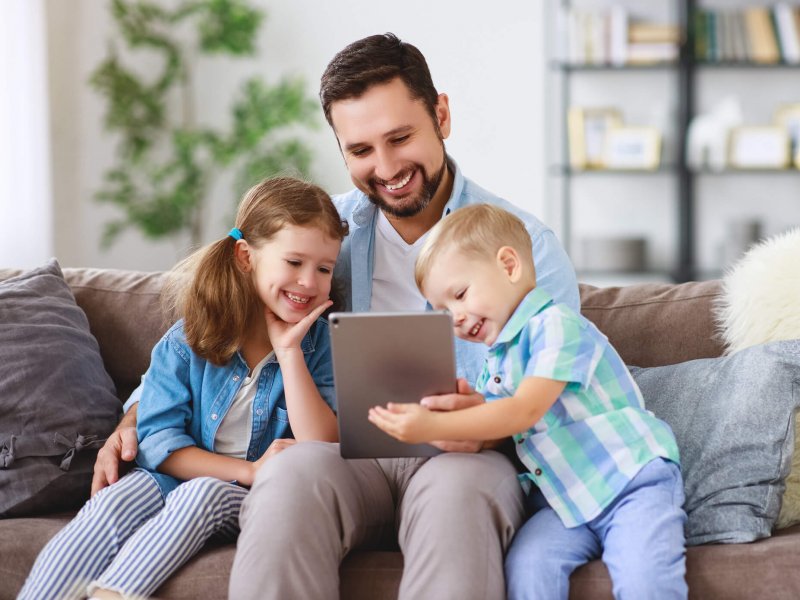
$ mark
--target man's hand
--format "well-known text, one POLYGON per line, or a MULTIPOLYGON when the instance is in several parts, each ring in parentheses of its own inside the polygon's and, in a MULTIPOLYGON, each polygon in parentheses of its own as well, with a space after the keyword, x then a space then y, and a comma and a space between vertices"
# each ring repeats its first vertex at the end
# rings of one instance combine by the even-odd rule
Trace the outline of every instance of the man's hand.
MULTIPOLYGON (((435 411, 445 411, 458 410, 479 405, 485 402, 485 398, 471 388, 465 379, 459 378, 457 382, 457 393, 426 397, 419 401, 421 405, 435 411)), ((484 441, 434 441, 429 443, 445 452, 452 452, 475 453, 480 452, 484 447, 484 441)))
MULTIPOLYGON (((118 427, 109 437, 99 452, 95 463, 91 489, 92 496, 105 487, 114 483, 119 479, 120 473, 125 474, 131 467, 138 450, 138 443, 135 422, 135 413, 133 417, 133 426, 127 424, 130 420, 127 413, 118 427)), ((135 407, 128 412, 135 412, 135 407)))

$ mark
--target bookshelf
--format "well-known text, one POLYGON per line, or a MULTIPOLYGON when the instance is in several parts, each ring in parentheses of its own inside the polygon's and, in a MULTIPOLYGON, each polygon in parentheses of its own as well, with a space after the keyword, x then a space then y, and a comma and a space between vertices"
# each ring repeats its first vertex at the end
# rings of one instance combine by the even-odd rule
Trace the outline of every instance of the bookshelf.
MULTIPOLYGON (((719 276, 720 272, 697 264, 698 197, 708 180, 720 180, 730 177, 737 181, 760 177, 798 176, 798 168, 712 171, 708 169, 693 169, 688 166, 686 147, 689 125, 697 113, 698 85, 713 73, 740 73, 743 81, 753 73, 786 74, 790 71, 800 71, 800 41, 796 56, 778 47, 778 56, 754 58, 755 49, 733 42, 732 29, 719 35, 727 44, 724 49, 708 51, 710 41, 702 38, 710 30, 708 21, 714 22, 715 31, 722 31, 714 16, 723 13, 718 4, 688 0, 667 0, 667 25, 674 27, 680 34, 673 54, 665 53, 661 59, 631 64, 614 55, 613 44, 605 55, 576 58, 573 39, 558 49, 549 64, 557 80, 554 88, 556 127, 550 137, 559 140, 552 146, 559 162, 549 169, 549 177, 557 182, 562 241, 573 259, 577 250, 573 229, 573 189, 577 182, 614 182, 623 177, 625 182, 646 181, 642 186, 661 190, 670 189, 674 256, 670 257, 668 267, 647 264, 640 272, 615 274, 582 272, 579 265, 579 278, 608 281, 616 277, 621 282, 662 280, 679 282, 719 276), (622 78, 646 78, 663 78, 672 98, 674 108, 665 124, 672 146, 662 157, 656 169, 636 169, 577 168, 572 162, 568 118, 569 108, 581 100, 573 90, 576 79, 595 78, 613 85, 622 78)), ((770 9, 743 1, 740 7, 725 6, 723 22, 741 29, 744 18, 753 7, 769 14, 770 9)), ((581 9, 609 10, 606 35, 614 36, 614 7, 605 2, 580 2, 581 9)), ((579 3, 562 0, 557 20, 579 3)), ((553 28, 555 35, 574 32, 574 27, 561 21, 561 28, 553 28)), ((789 5, 799 20, 798 2, 789 5)), ((795 102, 800 103, 800 85, 795 102)), ((800 38, 800 20, 797 24, 797 33, 800 38)), ((554 48, 559 40, 551 39, 554 48)), ((773 28, 778 27, 773 16, 773 28)))

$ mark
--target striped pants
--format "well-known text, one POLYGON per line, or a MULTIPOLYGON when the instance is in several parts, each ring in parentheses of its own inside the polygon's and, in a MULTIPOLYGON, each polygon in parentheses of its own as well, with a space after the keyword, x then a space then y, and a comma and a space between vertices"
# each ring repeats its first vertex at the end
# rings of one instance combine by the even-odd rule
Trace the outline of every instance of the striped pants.
POLYGON ((40 553, 17 600, 59 600, 84 598, 98 588, 115 591, 127 598, 146 597, 153 594, 164 581, 199 550, 210 537, 216 534, 233 540, 238 534, 238 518, 242 502, 248 492, 245 488, 213 478, 203 477, 184 482, 168 495, 165 503, 154 479, 143 470, 136 469, 114 484, 102 490, 87 502, 74 519, 53 538, 40 553))

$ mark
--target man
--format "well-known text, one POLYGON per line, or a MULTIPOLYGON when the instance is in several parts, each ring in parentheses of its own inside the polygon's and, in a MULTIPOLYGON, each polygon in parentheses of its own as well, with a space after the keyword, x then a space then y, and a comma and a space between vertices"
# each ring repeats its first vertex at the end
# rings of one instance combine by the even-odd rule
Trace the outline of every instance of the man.
MULTIPOLYGON (((436 443, 445 453, 431 459, 344 460, 335 444, 294 444, 265 463, 242 509, 240 535, 230 583, 231 598, 337 598, 339 591, 339 563, 351 549, 378 547, 396 538, 405 556, 400 598, 504 598, 503 555, 525 513, 514 466, 502 455, 472 441, 436 443)), ((320 99, 356 189, 333 199, 352 232, 343 245, 335 273, 344 287, 347 307, 355 311, 424 309, 426 302, 414 285, 413 263, 429 229, 449 212, 473 203, 493 203, 521 217, 533 238, 539 285, 559 301, 579 310, 577 282, 568 258, 552 232, 538 220, 467 180, 443 148, 451 127, 448 97, 435 90, 425 59, 417 49, 389 34, 366 37, 348 46, 332 59, 321 79, 320 99)), ((459 393, 439 397, 432 409, 447 410, 466 407, 483 400, 470 393, 486 353, 480 345, 458 342, 459 393)), ((123 445, 124 432, 113 436, 98 458, 95 484, 101 486, 116 475, 116 458, 135 455, 135 444, 123 445)))

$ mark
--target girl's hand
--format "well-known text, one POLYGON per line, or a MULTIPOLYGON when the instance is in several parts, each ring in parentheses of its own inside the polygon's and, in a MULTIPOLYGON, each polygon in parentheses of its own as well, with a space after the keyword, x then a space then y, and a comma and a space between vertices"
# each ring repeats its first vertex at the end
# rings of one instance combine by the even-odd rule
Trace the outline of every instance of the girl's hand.
POLYGON ((281 351, 293 349, 299 349, 300 343, 313 323, 334 303, 330 300, 327 300, 313 310, 301 320, 296 323, 288 323, 282 320, 274 313, 269 308, 265 307, 264 311, 268 335, 272 347, 278 358, 281 351))
POLYGON ((250 463, 252 476, 250 482, 241 482, 247 485, 252 486, 254 480, 257 472, 265 462, 287 448, 297 443, 297 440, 290 438, 283 439, 274 439, 262 456, 257 460, 250 463))
POLYGON ((389 403, 386 407, 376 406, 370 409, 368 416, 368 420, 385 432, 398 440, 408 443, 418 443, 429 442, 436 439, 433 430, 433 423, 436 417, 430 410, 416 403, 389 403))

